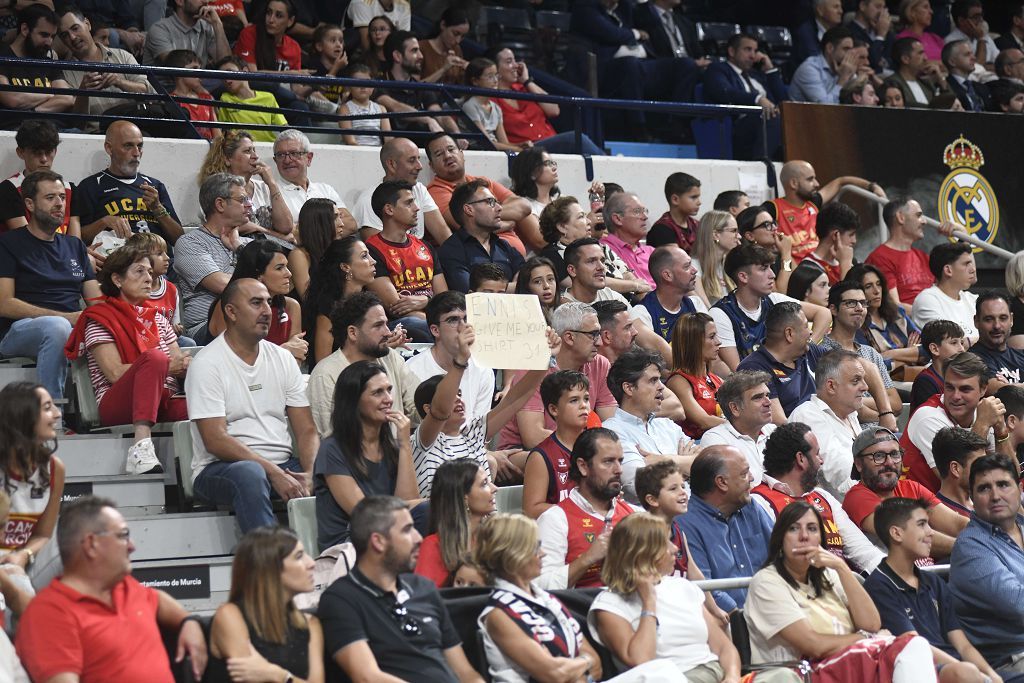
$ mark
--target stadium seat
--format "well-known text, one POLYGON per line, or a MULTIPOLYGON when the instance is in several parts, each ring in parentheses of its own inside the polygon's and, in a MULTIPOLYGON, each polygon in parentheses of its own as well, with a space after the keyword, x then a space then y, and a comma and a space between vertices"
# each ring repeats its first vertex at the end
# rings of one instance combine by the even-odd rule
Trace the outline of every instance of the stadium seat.
POLYGON ((772 26, 747 26, 746 31, 757 38, 762 49, 765 49, 775 66, 782 67, 788 63, 792 55, 793 42, 790 30, 786 27, 772 26))
MULTIPOLYGON (((109 430, 112 434, 129 434, 134 432, 134 425, 127 425, 101 426, 97 401, 91 382, 86 358, 80 357, 70 363, 70 373, 78 408, 79 429, 84 432, 99 429, 109 430)), ((152 428, 153 433, 170 433, 175 423, 155 423, 152 428)))
POLYGON ((538 29, 545 28, 551 28, 563 33, 570 32, 571 13, 567 12, 551 11, 538 11, 535 16, 536 26, 538 29))
POLYGON ((316 506, 316 499, 314 496, 294 498, 287 501, 288 525, 296 533, 308 554, 313 557, 318 557, 316 506))
POLYGON ((189 420, 174 423, 172 429, 174 453, 178 464, 178 477, 182 495, 182 509, 187 511, 194 507, 194 495, 192 475, 193 446, 189 420))
POLYGON ((533 29, 528 11, 524 9, 492 6, 482 6, 480 12, 477 27, 477 37, 487 45, 494 45, 505 42, 532 41, 533 35, 533 29))
POLYGON ((571 13, 555 11, 538 11, 535 15, 537 42, 539 46, 539 55, 545 69, 551 71, 558 71, 564 69, 569 58, 569 53, 573 46, 570 36, 571 13))
POLYGON ((522 513, 523 485, 509 486, 498 487, 496 494, 496 510, 500 513, 522 513))
MULTIPOLYGON (((695 118, 690 122, 697 149, 698 157, 702 159, 732 159, 732 117, 726 116, 721 119, 707 118, 695 118)), ((694 102, 699 103, 705 103, 703 96, 703 84, 697 83, 694 90, 694 102)))
POLYGON ((752 665, 749 631, 742 609, 737 609, 730 614, 730 632, 732 641, 739 654, 741 663, 741 670, 744 674, 778 666, 782 666, 795 669, 802 673, 805 683, 811 683, 810 665, 805 661, 797 662, 782 662, 766 664, 752 665))
POLYGON ((739 24, 712 22, 698 22, 696 26, 699 40, 706 54, 723 58, 727 56, 726 45, 730 37, 740 32, 739 24))

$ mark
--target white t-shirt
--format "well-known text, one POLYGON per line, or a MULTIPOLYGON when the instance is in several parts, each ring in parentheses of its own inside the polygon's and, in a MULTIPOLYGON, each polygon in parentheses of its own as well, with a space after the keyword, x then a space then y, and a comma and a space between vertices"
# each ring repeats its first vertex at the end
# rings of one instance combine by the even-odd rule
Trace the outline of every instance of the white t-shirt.
POLYGON ((935 284, 920 293, 915 300, 912 307, 911 315, 915 324, 922 328, 929 322, 933 320, 950 320, 960 325, 966 336, 972 340, 977 340, 978 333, 974 320, 978 295, 967 291, 961 291, 959 300, 953 300, 943 292, 935 284))
POLYGON ((279 185, 283 197, 292 215, 293 221, 297 223, 300 210, 307 200, 313 198, 324 198, 332 200, 338 208, 348 208, 335 189, 327 183, 309 181, 306 189, 282 179, 279 185))
POLYGON ((193 445, 192 481, 207 465, 220 459, 206 451, 195 420, 218 417, 226 418, 228 433, 272 463, 281 464, 291 457, 292 443, 286 411, 286 407, 309 407, 304 382, 296 361, 289 352, 265 340, 259 343, 259 353, 254 365, 248 365, 229 348, 224 336, 220 335, 196 354, 191 363, 185 384, 193 445))
MULTIPOLYGON (((711 307, 709 311, 716 325, 718 337, 722 347, 736 347, 735 336, 731 320, 723 309, 716 307, 711 307)), ((769 300, 774 304, 780 303, 786 301, 797 301, 797 300, 784 294, 773 292, 769 296, 769 300)), ((740 307, 743 312, 754 321, 759 321, 761 316, 761 309, 760 304, 755 310, 751 311, 744 308, 740 307)))
MULTIPOLYGON (((352 211, 354 219, 360 228, 365 227, 373 228, 379 231, 383 228, 381 219, 373 212, 371 202, 372 195, 377 186, 373 186, 361 193, 356 202, 352 211)), ((417 223, 415 228, 409 233, 423 240, 425 228, 424 217, 426 213, 439 210, 423 183, 417 182, 413 188, 413 195, 420 210, 417 216, 417 223)))
MULTIPOLYGON (((657 657, 671 660, 681 673, 717 659, 708 646, 708 629, 703 615, 704 593, 688 580, 681 577, 665 576, 656 587, 657 606, 656 610, 659 624, 656 648, 657 657)), ((594 600, 589 610, 587 619, 590 632, 597 642, 601 643, 595 611, 605 611, 627 620, 634 631, 638 630, 642 608, 640 598, 635 594, 624 596, 605 588, 594 600)))
POLYGON ((347 15, 353 27, 366 27, 374 17, 383 15, 391 19, 397 29, 407 31, 411 30, 411 6, 407 0, 393 0, 393 9, 387 12, 378 0, 355 0, 348 6, 347 15))
MULTIPOLYGON (((649 329, 654 329, 653 322, 650 312, 645 306, 639 304, 632 307, 630 314, 631 319, 639 321, 649 329)), ((696 312, 702 312, 707 313, 709 309, 697 295, 687 297, 693 305, 696 312)))
MULTIPOLYGON (((629 303, 623 295, 607 286, 597 291, 595 300, 587 303, 594 303, 611 300, 618 301, 624 304, 628 307, 629 303)), ((562 294, 562 297, 565 302, 576 302, 577 300, 573 297, 570 289, 565 289, 562 294)))
MULTIPOLYGON (((470 357, 468 369, 464 371, 459 387, 465 407, 465 423, 469 423, 478 417, 485 417, 490 410, 495 392, 495 377, 493 371, 481 367, 470 357)), ((432 351, 428 349, 414 356, 406 361, 406 367, 422 382, 434 376, 446 374, 433 357, 432 351)))
POLYGON ((420 495, 424 498, 430 498, 433 479, 437 469, 446 462, 462 458, 473 459, 491 475, 486 455, 486 420, 485 416, 464 423, 458 435, 447 435, 440 432, 432 445, 425 448, 420 439, 422 424, 417 427, 413 435, 413 458, 420 495))

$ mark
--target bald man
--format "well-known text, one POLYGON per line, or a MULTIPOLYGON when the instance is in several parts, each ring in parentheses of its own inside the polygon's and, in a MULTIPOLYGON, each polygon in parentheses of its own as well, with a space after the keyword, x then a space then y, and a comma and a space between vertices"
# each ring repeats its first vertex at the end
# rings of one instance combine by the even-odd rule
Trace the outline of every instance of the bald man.
MULTIPOLYGON (((396 137, 387 139, 380 151, 380 161, 385 173, 382 181, 403 181, 413 185, 413 195, 420 210, 418 216, 416 226, 409 233, 422 240, 426 232, 435 244, 440 245, 451 235, 451 231, 435 202, 423 184, 417 180, 423 167, 419 148, 409 139, 396 137)), ((360 195, 353 209, 353 214, 363 238, 366 239, 382 230, 382 221, 372 210, 371 199, 375 186, 371 186, 360 195)))
POLYGON ((853 176, 841 176, 821 187, 813 166, 806 161, 796 160, 785 163, 779 177, 785 195, 770 201, 775 210, 779 232, 790 236, 793 241, 792 262, 782 264, 789 271, 817 247, 819 240, 816 231, 817 214, 823 205, 833 200, 844 185, 852 185, 872 192, 883 199, 888 199, 884 191, 877 183, 853 176))
POLYGON ((83 180, 77 185, 82 239, 88 245, 100 231, 111 230, 119 237, 126 238, 137 232, 151 232, 162 236, 171 246, 183 235, 183 231, 165 186, 159 179, 139 173, 144 142, 140 129, 130 121, 120 120, 110 125, 105 136, 104 149, 111 159, 107 168, 83 180))

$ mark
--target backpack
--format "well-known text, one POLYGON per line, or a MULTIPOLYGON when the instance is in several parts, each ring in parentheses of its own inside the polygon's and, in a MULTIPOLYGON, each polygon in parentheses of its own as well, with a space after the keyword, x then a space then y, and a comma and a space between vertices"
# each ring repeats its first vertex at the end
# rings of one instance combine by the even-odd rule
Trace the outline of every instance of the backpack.
POLYGON ((314 572, 314 589, 310 592, 295 596, 294 601, 297 608, 303 611, 315 610, 318 606, 319 600, 324 591, 337 580, 347 575, 356 562, 356 553, 353 545, 349 541, 329 547, 324 550, 315 561, 314 572))

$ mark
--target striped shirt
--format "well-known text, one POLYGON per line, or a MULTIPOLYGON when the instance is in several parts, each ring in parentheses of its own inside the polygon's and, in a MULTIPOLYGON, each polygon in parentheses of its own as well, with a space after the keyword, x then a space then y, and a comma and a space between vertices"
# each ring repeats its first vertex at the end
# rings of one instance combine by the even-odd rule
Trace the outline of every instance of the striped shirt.
MULTIPOLYGON (((114 338, 108 330, 97 322, 91 320, 86 323, 85 334, 85 344, 88 351, 87 358, 90 380, 94 390, 98 405, 112 385, 102 371, 92 351, 93 347, 107 343, 114 344, 114 338)), ((171 326, 161 314, 157 313, 155 319, 160 335, 159 348, 169 355, 170 345, 177 343, 177 336, 171 326)), ((165 379, 164 386, 173 393, 178 393, 179 387, 177 379, 169 375, 165 379)))
POLYGON ((489 464, 486 457, 486 414, 475 418, 468 423, 463 425, 458 435, 447 435, 440 432, 432 445, 425 447, 420 440, 420 431, 423 425, 418 426, 413 436, 413 457, 420 496, 426 498, 430 496, 433 478, 437 469, 447 461, 463 458, 469 458, 475 460, 490 474, 489 464))

